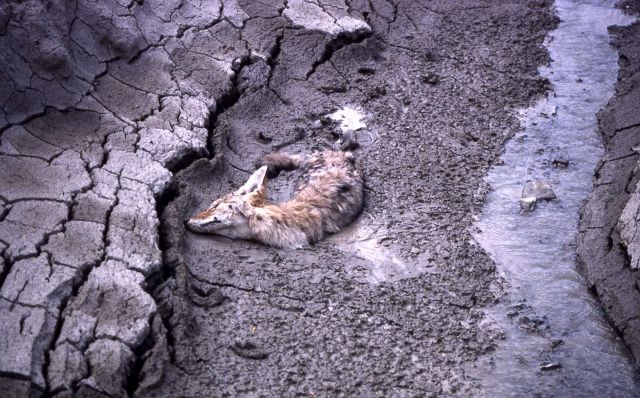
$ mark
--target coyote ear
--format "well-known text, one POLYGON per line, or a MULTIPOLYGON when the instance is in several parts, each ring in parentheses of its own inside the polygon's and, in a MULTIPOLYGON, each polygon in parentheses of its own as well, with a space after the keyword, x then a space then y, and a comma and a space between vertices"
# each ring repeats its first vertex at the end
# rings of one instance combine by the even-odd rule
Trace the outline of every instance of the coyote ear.
POLYGON ((251 194, 257 192, 264 186, 266 182, 266 178, 267 166, 263 166, 254 173, 247 181, 237 192, 241 195, 251 194))

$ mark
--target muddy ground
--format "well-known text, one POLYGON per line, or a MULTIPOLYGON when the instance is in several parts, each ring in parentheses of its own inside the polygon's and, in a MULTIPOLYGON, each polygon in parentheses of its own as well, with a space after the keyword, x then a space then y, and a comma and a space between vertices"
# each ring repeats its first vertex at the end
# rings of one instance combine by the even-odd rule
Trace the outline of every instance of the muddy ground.
MULTIPOLYGON (((472 394, 476 383, 462 369, 491 349, 500 333, 484 320, 481 310, 503 293, 493 263, 472 239, 469 228, 480 211, 486 187, 481 179, 517 126, 515 111, 546 90, 547 83, 537 75, 537 66, 549 61, 541 41, 556 22, 549 1, 326 1, 114 2, 106 0, 95 3, 52 1, 45 7, 36 0, 0 5, 0 44, 4 58, 1 68, 0 161, 0 387, 12 396, 296 396, 414 396, 472 394), (184 231, 183 220, 244 181, 263 155, 276 150, 300 152, 345 147, 353 149, 366 177, 366 206, 356 224, 318 245, 299 250, 277 250, 254 243, 191 234, 184 231), (325 115, 346 106, 360 110, 366 128, 346 133, 325 115)), ((283 200, 291 193, 296 175, 284 174, 269 182, 273 199, 283 200)))
MULTIPOLYGON (((216 117, 212 136, 215 159, 198 161, 176 174, 177 198, 171 198, 162 215, 167 275, 164 289, 155 292, 156 300, 169 308, 164 316, 171 338, 171 364, 165 371, 165 379, 140 394, 151 396, 196 395, 213 387, 220 395, 291 396, 416 396, 470 393, 474 383, 463 373, 462 366, 490 349, 498 333, 482 323, 481 307, 493 301, 501 292, 492 263, 467 232, 483 201, 482 177, 516 124, 510 111, 544 90, 546 84, 535 76, 535 66, 547 59, 539 47, 543 33, 554 24, 545 4, 504 4, 500 6, 440 3, 423 6, 406 2, 393 7, 352 4, 373 31, 354 38, 338 39, 316 60, 293 55, 312 53, 323 36, 284 27, 272 66, 271 89, 242 90, 243 72, 258 67, 250 63, 240 71, 239 92, 216 117), (275 150, 301 152, 338 147, 352 138, 361 146, 355 152, 366 176, 367 196, 365 209, 355 227, 326 242, 299 251, 269 249, 258 244, 198 236, 184 231, 183 220, 243 182, 263 155, 275 150), (361 108, 368 127, 346 136, 321 117, 345 105, 361 108)), ((286 198, 296 177, 282 175, 270 183, 277 190, 274 199, 286 198)))
MULTIPOLYGON (((579 263, 590 287, 600 300, 604 311, 613 327, 629 346, 636 360, 636 365, 640 364, 640 239, 637 234, 640 206, 639 164, 640 126, 640 56, 640 23, 636 22, 630 26, 610 28, 610 32, 613 36, 612 44, 617 48, 620 56, 616 94, 598 116, 599 127, 605 147, 605 154, 597 166, 594 182, 594 188, 581 211, 577 248, 579 263)), ((625 1, 620 4, 621 8, 636 15, 640 14, 640 1, 625 1)))

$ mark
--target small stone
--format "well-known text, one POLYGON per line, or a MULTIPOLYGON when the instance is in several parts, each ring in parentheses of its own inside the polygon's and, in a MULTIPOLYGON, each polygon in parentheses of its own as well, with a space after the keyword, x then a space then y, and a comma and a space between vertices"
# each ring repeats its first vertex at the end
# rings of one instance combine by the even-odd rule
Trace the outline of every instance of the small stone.
POLYGON ((554 349, 558 347, 564 343, 565 342, 561 339, 553 339, 551 342, 551 348, 554 349))
POLYGON ((417 254, 421 251, 417 248, 418 247, 412 246, 410 250, 411 254, 417 254))
POLYGON ((539 368, 542 371, 548 371, 558 369, 562 367, 561 363, 557 362, 545 362, 547 363, 542 363, 539 368))
POLYGON ((420 79, 422 83, 433 85, 437 84, 439 81, 439 77, 435 74, 431 72, 421 76, 420 79))
POLYGON ((362 74, 363 75, 371 75, 375 74, 376 70, 377 69, 373 66, 366 65, 368 66, 364 66, 360 67, 357 69, 358 73, 362 74))
POLYGON ((522 207, 526 206, 527 208, 535 204, 536 201, 541 200, 551 200, 556 198, 556 196, 552 189, 550 185, 544 181, 536 180, 537 181, 528 182, 524 187, 522 192, 522 196, 520 202, 522 207))
POLYGON ((352 151, 357 149, 361 146, 360 145, 356 140, 352 138, 347 138, 341 146, 342 151, 352 151))
POLYGON ((545 117, 556 116, 557 114, 558 107, 554 105, 547 105, 544 110, 540 111, 540 115, 544 116, 545 117))
POLYGON ((527 198, 521 198, 520 201, 520 206, 523 211, 533 211, 535 208, 537 201, 535 197, 529 197, 527 198))
POLYGON ((267 144, 272 142, 273 140, 274 139, 269 136, 266 135, 262 132, 260 132, 259 131, 257 139, 267 144))
POLYGON ((259 360, 265 359, 270 355, 267 351, 259 347, 255 342, 247 340, 243 340, 237 339, 234 343, 230 348, 235 354, 241 357, 248 359, 259 360))
POLYGON ((383 86, 379 86, 371 90, 368 94, 368 99, 374 99, 379 98, 386 95, 387 93, 386 88, 383 86))
POLYGON ((569 160, 564 158, 557 158, 552 161, 553 166, 556 167, 560 168, 564 168, 568 167, 569 164, 569 160))
POLYGON ((271 71, 271 67, 262 59, 258 58, 256 61, 241 68, 238 74, 237 79, 238 88, 240 92, 251 91, 257 90, 267 84, 271 71))
POLYGON ((227 297, 223 294, 219 288, 205 284, 196 280, 192 280, 188 285, 188 296, 194 304, 201 307, 208 308, 219 306, 226 301, 227 297))

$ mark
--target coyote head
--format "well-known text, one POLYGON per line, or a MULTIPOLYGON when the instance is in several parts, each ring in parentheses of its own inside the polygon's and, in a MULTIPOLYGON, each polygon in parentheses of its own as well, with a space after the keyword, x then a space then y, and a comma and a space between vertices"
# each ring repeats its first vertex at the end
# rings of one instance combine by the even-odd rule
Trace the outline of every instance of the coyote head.
POLYGON ((234 239, 249 239, 253 238, 249 223, 249 220, 254 208, 263 205, 266 192, 266 177, 267 167, 263 166, 253 174, 243 186, 236 191, 214 201, 207 209, 196 215, 187 222, 187 227, 194 232, 220 235, 234 239))

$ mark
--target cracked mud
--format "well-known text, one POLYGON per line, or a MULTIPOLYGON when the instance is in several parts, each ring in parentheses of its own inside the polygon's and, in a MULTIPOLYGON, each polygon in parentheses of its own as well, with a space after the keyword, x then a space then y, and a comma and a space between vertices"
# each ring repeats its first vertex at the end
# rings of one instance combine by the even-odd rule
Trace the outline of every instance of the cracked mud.
MULTIPOLYGON (((549 60, 541 42, 555 22, 549 1, 484 2, 319 0, 175 2, 174 1, 11 2, 0 6, 0 80, 0 313, 0 386, 12 396, 276 396, 310 395, 323 396, 410 396, 472 394, 477 387, 463 366, 491 349, 501 334, 483 319, 482 309, 502 294, 501 282, 490 259, 474 241, 468 229, 481 206, 486 188, 482 178, 518 124, 514 113, 548 88, 537 74, 537 66, 549 60), (244 181, 263 155, 278 150, 305 152, 324 148, 352 148, 366 175, 366 206, 357 223, 319 244, 300 250, 277 250, 254 243, 192 234, 184 230, 184 219, 244 181), (356 129, 343 128, 329 116, 347 108, 363 116, 356 129)), ((290 196, 296 173, 284 173, 269 182, 271 199, 283 200, 290 196)), ((635 234, 621 226, 622 239, 635 239, 635 234)))

